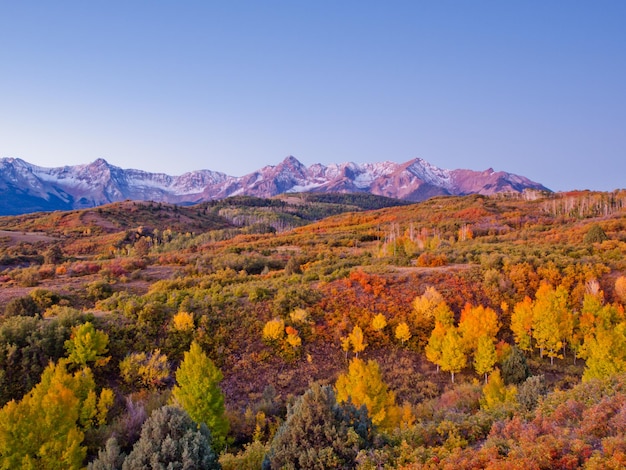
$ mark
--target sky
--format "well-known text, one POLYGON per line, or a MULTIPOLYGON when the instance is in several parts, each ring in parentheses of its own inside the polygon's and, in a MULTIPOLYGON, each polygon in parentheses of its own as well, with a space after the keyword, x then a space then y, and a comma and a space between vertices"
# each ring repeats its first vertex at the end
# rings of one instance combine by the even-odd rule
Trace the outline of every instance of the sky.
POLYGON ((0 1, 0 157, 16 157, 44 167, 84 164, 102 157, 115 166, 176 175, 204 168, 239 177, 292 155, 305 164, 386 161, 404 162, 419 157, 441 168, 506 171, 521 174, 556 191, 579 189, 612 190, 626 185, 626 1, 536 0, 431 0, 393 1, 344 0, 182 1, 143 0, 43 1, 0 1))

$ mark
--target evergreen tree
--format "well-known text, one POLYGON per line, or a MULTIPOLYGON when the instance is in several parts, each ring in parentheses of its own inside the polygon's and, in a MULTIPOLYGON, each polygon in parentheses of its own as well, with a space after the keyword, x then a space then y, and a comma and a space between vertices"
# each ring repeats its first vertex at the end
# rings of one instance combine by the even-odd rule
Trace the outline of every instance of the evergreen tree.
POLYGON ((530 375, 530 370, 525 356, 521 349, 516 346, 513 346, 510 354, 506 357, 502 363, 502 378, 507 385, 512 384, 519 384, 525 381, 530 375))
POLYGON ((184 410, 173 406, 165 406, 155 411, 143 425, 140 439, 135 444, 132 451, 124 461, 122 469, 127 470, 196 469, 201 470, 220 469, 216 455, 211 446, 212 441, 210 432, 205 424, 197 425, 184 410))
POLYGON ((539 402, 539 398, 547 394, 549 390, 545 382, 545 377, 541 375, 539 376, 532 376, 527 378, 524 382, 519 385, 516 399, 520 406, 527 411, 533 410, 539 402))
POLYGON ((337 403, 332 387, 314 385, 289 408, 286 420, 279 429, 273 439, 263 466, 265 470, 286 468, 293 469, 348 469, 356 467, 356 457, 359 450, 369 446, 372 435, 372 424, 364 407, 358 409, 351 403, 337 403))
POLYGON ((173 389, 172 395, 175 401, 179 403, 194 421, 199 424, 205 423, 212 434, 215 447, 218 450, 222 449, 226 442, 226 437, 229 430, 229 423, 224 414, 224 397, 218 385, 224 377, 221 372, 204 352, 198 343, 194 341, 189 351, 184 354, 184 358, 176 372, 176 380, 177 384, 173 389))
POLYGON ((585 243, 600 243, 604 241, 608 240, 608 237, 600 225, 594 223, 589 229, 585 235, 584 240, 585 243))

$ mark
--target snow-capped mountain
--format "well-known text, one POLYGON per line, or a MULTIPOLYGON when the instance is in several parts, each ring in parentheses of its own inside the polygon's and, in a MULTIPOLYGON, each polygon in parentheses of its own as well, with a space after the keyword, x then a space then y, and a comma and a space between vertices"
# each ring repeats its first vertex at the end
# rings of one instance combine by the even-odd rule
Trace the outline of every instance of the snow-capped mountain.
POLYGON ((436 195, 492 194, 500 192, 521 192, 527 189, 549 191, 545 187, 524 177, 504 172, 440 169, 421 159, 416 159, 400 164, 389 162, 363 164, 349 163, 326 165, 316 164, 307 167, 290 155, 277 166, 267 166, 240 178, 208 170, 195 171, 176 176, 131 169, 122 169, 99 159, 89 164, 54 168, 39 167, 16 158, 0 158, 0 215, 20 214, 38 211, 64 210, 91 207, 122 200, 148 200, 181 204, 190 204, 237 195, 268 197, 283 193, 308 191, 323 192, 364 192, 412 201, 420 201, 436 195))

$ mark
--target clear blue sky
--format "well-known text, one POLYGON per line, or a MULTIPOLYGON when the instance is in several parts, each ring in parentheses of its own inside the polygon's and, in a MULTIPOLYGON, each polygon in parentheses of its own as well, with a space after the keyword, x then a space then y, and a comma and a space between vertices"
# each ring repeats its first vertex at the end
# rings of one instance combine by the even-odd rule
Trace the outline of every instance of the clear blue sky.
POLYGON ((292 154, 305 164, 390 161, 403 162, 419 156, 439 167, 503 170, 524 175, 555 190, 586 189, 609 190, 626 187, 626 1, 556 0, 304 1, 116 1, 24 1, 0 2, 0 157, 17 157, 41 166, 87 163, 101 157, 118 166, 174 174, 203 168, 240 176, 292 154))

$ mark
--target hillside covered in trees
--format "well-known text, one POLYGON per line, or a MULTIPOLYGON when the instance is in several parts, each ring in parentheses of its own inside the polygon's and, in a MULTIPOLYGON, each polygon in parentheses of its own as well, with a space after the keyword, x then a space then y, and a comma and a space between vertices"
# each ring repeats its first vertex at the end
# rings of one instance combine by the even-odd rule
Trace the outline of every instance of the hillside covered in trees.
POLYGON ((125 202, 94 209, 0 218, 0 468, 70 468, 115 469, 155 468, 175 462, 174 468, 270 469, 295 468, 417 469, 422 468, 624 468, 626 457, 626 192, 436 197, 411 206, 368 195, 290 195, 271 199, 237 198, 185 207, 162 204, 125 202))

